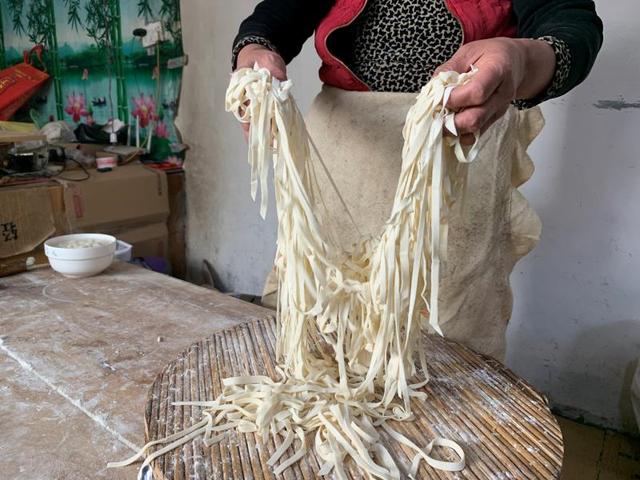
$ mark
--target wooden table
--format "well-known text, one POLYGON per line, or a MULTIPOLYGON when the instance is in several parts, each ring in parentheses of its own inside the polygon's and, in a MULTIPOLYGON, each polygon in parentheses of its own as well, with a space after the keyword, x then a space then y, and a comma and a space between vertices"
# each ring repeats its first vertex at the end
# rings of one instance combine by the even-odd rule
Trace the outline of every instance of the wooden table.
MULTIPOLYGON (((6 479, 36 479, 135 478, 136 466, 113 471, 104 469, 107 461, 125 458, 144 442, 144 432, 163 418, 144 402, 157 374, 203 356, 198 353, 214 347, 217 330, 234 328, 223 335, 245 335, 253 325, 267 325, 271 311, 178 280, 119 263, 102 275, 84 280, 68 280, 49 270, 27 273, 0 280, 0 424, 4 433, 0 438, 0 471, 6 479)), ((434 380, 430 397, 441 405, 423 416, 440 420, 425 422, 427 433, 453 436, 464 445, 472 467, 456 475, 426 470, 421 478, 557 478, 561 466, 562 444, 559 429, 546 407, 545 401, 524 382, 496 362, 487 361, 458 345, 437 339, 433 344, 434 380), (522 398, 531 399, 520 418, 500 418, 504 411, 513 414, 522 398), (461 410, 459 396, 466 397, 465 408, 461 410)), ((152 396, 175 390, 171 382, 203 378, 204 384, 182 389, 197 393, 213 383, 205 376, 160 375, 151 390, 152 396)), ((214 452, 203 452, 206 471, 190 471, 189 463, 168 470, 160 465, 156 472, 169 480, 217 470, 214 452)), ((237 445, 238 453, 230 465, 245 471, 250 459, 241 460, 250 452, 237 445)), ((308 477, 295 473, 287 471, 286 479, 308 477)), ((251 337, 273 341, 273 333, 251 337)), ((219 366, 231 375, 237 369, 219 366)), ((217 478, 254 478, 246 475, 217 478)))
POLYGON ((107 461, 122 460, 144 443, 144 407, 148 389, 159 370, 193 342, 217 330, 265 317, 271 311, 194 285, 130 265, 118 263, 102 275, 82 280, 68 280, 51 270, 45 269, 0 279, 0 428, 0 478, 40 480, 134 479, 137 467, 115 470, 105 468, 107 461))

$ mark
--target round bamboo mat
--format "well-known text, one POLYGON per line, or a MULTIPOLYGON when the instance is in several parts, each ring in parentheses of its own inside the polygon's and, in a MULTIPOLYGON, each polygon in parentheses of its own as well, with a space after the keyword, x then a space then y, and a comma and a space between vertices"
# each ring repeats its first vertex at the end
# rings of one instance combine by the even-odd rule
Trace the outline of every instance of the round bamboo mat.
MULTIPOLYGON (((563 453, 563 443, 559 426, 549 410, 546 400, 524 381, 496 361, 483 357, 456 343, 434 336, 427 336, 427 354, 431 380, 424 390, 428 396, 427 402, 414 401, 415 422, 393 422, 393 427, 424 447, 435 436, 446 437, 459 443, 467 454, 467 468, 456 474, 437 471, 422 462, 418 479, 559 479, 563 453)), ((173 407, 171 402, 215 399, 221 392, 221 379, 238 375, 268 375, 276 379, 274 367, 275 323, 273 319, 265 319, 221 331, 193 345, 178 358, 168 364, 155 380, 149 393, 145 413, 146 441, 159 439, 188 427, 201 418, 200 407, 173 407)), ((266 462, 279 443, 260 444, 255 434, 239 434, 232 430, 225 440, 209 449, 197 438, 152 463, 155 480, 198 479, 208 480, 275 479, 266 462)), ((312 453, 279 476, 287 480, 318 478, 319 461, 312 453)), ((401 446, 388 439, 385 443, 399 465, 410 466, 412 455, 401 446)), ((353 462, 348 466, 351 479, 364 478, 353 462)), ((438 451, 447 459, 448 451, 438 451)))

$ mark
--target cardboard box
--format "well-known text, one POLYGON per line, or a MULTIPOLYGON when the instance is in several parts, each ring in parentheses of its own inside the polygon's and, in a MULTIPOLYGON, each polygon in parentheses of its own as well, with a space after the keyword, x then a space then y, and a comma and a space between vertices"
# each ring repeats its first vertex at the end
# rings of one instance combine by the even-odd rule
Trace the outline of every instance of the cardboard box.
POLYGON ((133 246, 133 250, 132 254, 133 258, 138 257, 159 257, 168 259, 169 251, 169 243, 168 230, 166 224, 161 222, 153 224, 136 227, 124 230, 114 234, 117 238, 133 246))
POLYGON ((138 164, 116 167, 113 171, 101 173, 93 170, 91 178, 83 182, 66 182, 65 187, 65 202, 67 216, 72 232, 95 232, 113 235, 133 246, 133 257, 153 256, 169 259, 168 229, 166 223, 169 216, 169 194, 166 173, 138 164))
POLYGON ((4 187, 0 188, 0 277, 24 271, 47 263, 43 248, 44 241, 51 236, 60 235, 68 232, 69 228, 65 217, 63 187, 55 182, 42 182, 17 186, 4 187))
POLYGON ((169 258, 169 240, 166 222, 169 215, 169 197, 165 172, 145 168, 140 163, 116 168, 111 172, 102 173, 92 170, 90 179, 78 182, 63 181, 32 184, 0 188, 0 276, 17 273, 42 264, 45 260, 42 245, 47 238, 68 233, 90 232, 111 234, 134 246, 133 255, 169 258))
POLYGON ((48 259, 45 254, 43 245, 40 245, 35 249, 27 253, 20 254, 5 258, 0 258, 0 277, 6 276, 41 267, 48 266, 48 259))
POLYGON ((64 213, 63 188, 57 183, 46 183, 32 184, 0 188, 0 258, 5 259, 17 255, 30 252, 54 234, 61 234, 67 231, 66 219, 64 213))
POLYGON ((109 234, 138 226, 165 222, 169 214, 168 192, 165 172, 149 169, 140 164, 133 164, 116 168, 112 171, 103 173, 92 170, 89 180, 78 182, 65 182, 64 200, 67 217, 72 232, 96 232, 109 234))

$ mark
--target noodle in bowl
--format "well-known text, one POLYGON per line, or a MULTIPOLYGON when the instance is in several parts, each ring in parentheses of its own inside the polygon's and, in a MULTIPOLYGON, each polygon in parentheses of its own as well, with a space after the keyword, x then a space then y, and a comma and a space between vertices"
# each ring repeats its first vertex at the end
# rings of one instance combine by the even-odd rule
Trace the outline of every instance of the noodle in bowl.
POLYGON ((66 277, 75 278, 83 278, 99 274, 109 267, 113 261, 116 249, 116 239, 111 235, 86 233, 66 235, 52 238, 45 242, 45 252, 52 268, 66 277))

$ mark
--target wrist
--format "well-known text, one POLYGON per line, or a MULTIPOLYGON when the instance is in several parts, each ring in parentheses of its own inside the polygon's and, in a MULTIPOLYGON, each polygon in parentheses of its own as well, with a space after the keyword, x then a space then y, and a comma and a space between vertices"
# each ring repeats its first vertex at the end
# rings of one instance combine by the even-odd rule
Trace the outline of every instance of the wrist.
POLYGON ((258 35, 249 35, 236 40, 232 52, 232 69, 236 70, 238 66, 242 67, 253 66, 252 58, 260 55, 267 51, 277 52, 277 50, 273 44, 267 39, 258 35), (244 60, 244 63, 239 62, 239 60, 244 60), (239 57, 242 51, 242 58, 239 57), (247 65, 248 61, 252 65, 247 65))
POLYGON ((547 90, 551 84, 553 79, 556 67, 556 57, 553 47, 547 42, 543 40, 533 39, 513 39, 517 47, 521 54, 522 61, 524 66, 523 71, 523 78, 516 92, 518 99, 531 99, 537 97, 547 90))
POLYGON ((257 51, 265 51, 263 50, 271 51, 269 48, 263 45, 256 43, 251 43, 246 45, 239 51, 239 55, 244 54, 242 53, 248 54, 253 53, 257 51))

